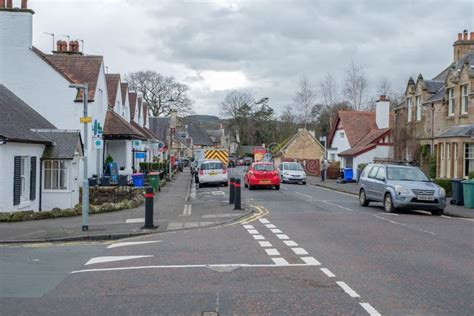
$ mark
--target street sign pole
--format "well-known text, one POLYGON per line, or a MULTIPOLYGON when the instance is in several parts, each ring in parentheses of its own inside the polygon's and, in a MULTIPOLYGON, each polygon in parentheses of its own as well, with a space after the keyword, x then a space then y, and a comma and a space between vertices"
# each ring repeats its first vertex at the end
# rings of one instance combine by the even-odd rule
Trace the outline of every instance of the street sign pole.
MULTIPOLYGON (((86 119, 84 122, 84 164, 83 177, 82 212, 82 231, 88 231, 89 229, 88 221, 89 205, 89 194, 88 171, 88 122, 86 119)), ((88 84, 84 84, 83 88, 84 118, 88 117, 88 84)))

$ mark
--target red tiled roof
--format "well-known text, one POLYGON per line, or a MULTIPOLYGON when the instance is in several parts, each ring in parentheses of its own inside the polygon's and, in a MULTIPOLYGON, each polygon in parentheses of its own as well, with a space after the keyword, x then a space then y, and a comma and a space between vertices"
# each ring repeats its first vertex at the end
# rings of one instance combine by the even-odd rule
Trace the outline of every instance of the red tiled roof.
POLYGON ((137 99, 137 93, 135 92, 129 92, 129 96, 130 110, 130 117, 132 121, 134 118, 136 105, 137 99))
POLYGON ((126 98, 128 91, 128 83, 121 83, 121 92, 122 100, 122 104, 125 104, 126 98))
POLYGON ((108 103, 109 109, 113 109, 115 105, 117 93, 118 86, 120 82, 120 74, 106 74, 106 80, 108 95, 108 103))
POLYGON ((120 115, 109 109, 107 112, 104 125, 104 131, 103 133, 105 137, 111 138, 134 139, 141 139, 145 140, 146 138, 142 133, 120 116, 120 115))
MULTIPOLYGON (((57 71, 67 80, 72 83, 81 84, 87 83, 89 87, 88 96, 88 101, 94 101, 95 93, 100 72, 103 61, 103 57, 94 55, 85 55, 53 54, 55 55, 46 54, 34 47, 32 49, 36 54, 57 71)), ((82 101, 82 94, 75 100, 78 101, 82 101)))
POLYGON ((375 147, 379 139, 383 137, 391 131, 390 127, 385 129, 376 129, 372 130, 364 137, 353 147, 349 149, 338 154, 340 156, 353 156, 362 153, 371 149, 375 147))

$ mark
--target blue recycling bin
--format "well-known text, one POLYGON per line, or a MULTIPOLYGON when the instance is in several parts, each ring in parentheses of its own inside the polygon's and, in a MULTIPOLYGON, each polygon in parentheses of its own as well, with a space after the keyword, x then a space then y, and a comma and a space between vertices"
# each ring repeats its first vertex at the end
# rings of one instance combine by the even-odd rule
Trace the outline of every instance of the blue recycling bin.
POLYGON ((351 168, 344 168, 343 173, 343 177, 345 182, 349 182, 352 181, 353 177, 353 169, 351 168))
POLYGON ((133 184, 135 187, 143 187, 145 182, 145 180, 144 173, 134 173, 136 174, 132 174, 132 178, 133 184))

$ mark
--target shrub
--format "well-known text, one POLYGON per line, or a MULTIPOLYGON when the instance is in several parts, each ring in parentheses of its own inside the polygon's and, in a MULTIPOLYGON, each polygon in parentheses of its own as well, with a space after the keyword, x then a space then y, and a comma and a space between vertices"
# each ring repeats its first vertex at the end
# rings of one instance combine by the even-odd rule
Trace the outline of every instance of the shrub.
POLYGON ((437 178, 439 179, 435 179, 434 182, 435 183, 444 188, 446 192, 446 196, 449 197, 453 196, 452 195, 452 189, 451 180, 449 179, 443 179, 437 178))
POLYGON ((474 179, 474 171, 470 171, 468 174, 468 178, 470 179, 474 179))
POLYGON ((429 177, 433 179, 436 178, 436 159, 435 155, 431 155, 430 160, 428 175, 429 177))

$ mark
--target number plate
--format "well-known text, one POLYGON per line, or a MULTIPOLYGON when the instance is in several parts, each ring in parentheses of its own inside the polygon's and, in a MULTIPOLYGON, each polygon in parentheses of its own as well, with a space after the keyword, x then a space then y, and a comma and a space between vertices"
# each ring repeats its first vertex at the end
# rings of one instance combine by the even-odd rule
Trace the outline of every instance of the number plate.
POLYGON ((434 201, 434 196, 426 196, 420 195, 416 197, 418 198, 416 199, 423 201, 434 201))
POLYGON ((261 180, 260 183, 263 184, 268 184, 272 182, 268 180, 267 180, 261 180))
POLYGON ((212 176, 213 175, 217 175, 217 172, 211 172, 208 174, 212 176))

